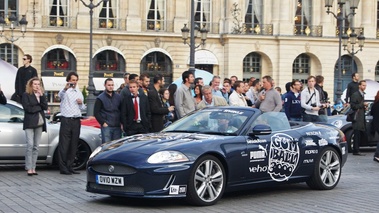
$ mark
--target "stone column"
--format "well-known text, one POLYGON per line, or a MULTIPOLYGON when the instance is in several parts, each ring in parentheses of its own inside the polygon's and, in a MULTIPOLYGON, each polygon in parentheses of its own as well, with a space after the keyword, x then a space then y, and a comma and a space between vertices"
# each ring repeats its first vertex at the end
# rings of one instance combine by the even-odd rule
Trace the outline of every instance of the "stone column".
MULTIPOLYGON (((128 8, 126 20, 126 30, 129 32, 141 32, 142 20, 146 20, 145 14, 140 15, 141 7, 144 6, 146 7, 146 3, 143 3, 147 1, 145 1, 139 0, 141 1, 132 0, 128 0, 128 8)), ((147 10, 143 10, 144 12, 147 10)))

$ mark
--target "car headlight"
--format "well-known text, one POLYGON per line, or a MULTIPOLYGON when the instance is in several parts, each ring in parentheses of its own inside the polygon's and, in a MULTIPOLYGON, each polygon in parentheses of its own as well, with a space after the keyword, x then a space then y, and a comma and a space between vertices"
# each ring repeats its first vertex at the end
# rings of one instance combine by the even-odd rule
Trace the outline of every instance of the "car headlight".
POLYGON ((184 162, 189 161, 189 160, 185 155, 180 152, 176 151, 161 151, 156 153, 155 153, 148 158, 147 162, 151 164, 169 163, 173 163, 184 162))
POLYGON ((91 154, 89 158, 90 159, 94 157, 96 155, 102 150, 102 146, 100 146, 96 148, 91 154))

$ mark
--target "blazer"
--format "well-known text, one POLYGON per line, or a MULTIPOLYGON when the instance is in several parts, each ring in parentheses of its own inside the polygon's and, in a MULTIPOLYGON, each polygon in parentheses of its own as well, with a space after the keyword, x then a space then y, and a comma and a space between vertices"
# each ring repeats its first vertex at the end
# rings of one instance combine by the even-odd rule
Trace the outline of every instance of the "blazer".
MULTIPOLYGON (((122 100, 122 104, 121 105, 122 109, 121 114, 121 119, 123 124, 123 128, 126 133, 126 130, 131 128, 130 127, 135 123, 133 121, 135 113, 134 107, 133 98, 130 94, 129 96, 125 96, 122 100)), ((150 108, 147 96, 143 94, 139 93, 138 95, 139 99, 139 107, 141 120, 141 124, 149 131, 151 126, 150 123, 151 115, 150 108)))
POLYGON ((150 107, 151 115, 151 122, 152 132, 158 132, 162 130, 163 128, 164 120, 164 116, 168 114, 169 112, 168 108, 164 106, 163 105, 160 97, 158 91, 154 88, 156 87, 153 87, 149 90, 148 94, 148 98, 150 107))
MULTIPOLYGON (((213 103, 213 106, 228 106, 227 102, 226 102, 225 98, 217 96, 214 96, 212 97, 213 101, 212 99, 213 103)), ((208 106, 205 101, 205 99, 203 99, 199 104, 198 102, 197 108, 198 110, 204 108, 208 106)))
POLYGON ((39 114, 41 114, 44 120, 43 129, 46 133, 47 128, 46 127, 46 120, 44 110, 47 110, 48 106, 45 96, 41 96, 40 98, 40 102, 39 102, 34 94, 29 94, 25 92, 22 97, 22 105, 24 109, 25 113, 24 115, 23 128, 24 130, 27 129, 40 127, 38 125, 39 118, 39 114))
POLYGON ((351 95, 350 100, 350 104, 351 108, 355 111, 357 111, 356 120, 352 122, 352 126, 354 130, 364 131, 366 130, 365 125, 366 121, 365 120, 365 113, 364 98, 361 94, 359 90, 358 90, 351 95))

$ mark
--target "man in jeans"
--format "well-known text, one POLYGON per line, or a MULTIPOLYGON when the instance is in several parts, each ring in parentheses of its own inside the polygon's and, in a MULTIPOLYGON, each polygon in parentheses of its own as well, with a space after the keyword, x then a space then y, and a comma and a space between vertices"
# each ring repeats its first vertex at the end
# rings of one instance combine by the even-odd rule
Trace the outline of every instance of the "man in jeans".
POLYGON ((94 110, 94 114, 96 119, 101 126, 102 142, 103 143, 117 139, 121 138, 121 123, 120 118, 121 96, 116 92, 114 92, 114 82, 111 78, 107 78, 104 83, 105 89, 97 98, 95 103, 94 110))

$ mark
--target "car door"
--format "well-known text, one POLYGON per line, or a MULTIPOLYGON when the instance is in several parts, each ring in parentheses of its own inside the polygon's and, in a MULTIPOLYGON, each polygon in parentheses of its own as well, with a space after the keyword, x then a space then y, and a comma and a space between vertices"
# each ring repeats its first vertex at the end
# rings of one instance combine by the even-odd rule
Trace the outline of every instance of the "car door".
MULTIPOLYGON (((372 135, 372 124, 373 116, 371 114, 371 108, 373 104, 372 102, 368 105, 368 109, 365 114, 366 122, 366 133, 367 139, 366 144, 367 144, 375 143, 375 145, 378 140, 379 142, 379 134, 375 131, 374 135, 373 133, 372 135)), ((365 144, 361 144, 362 146, 365 145, 365 144)))
MULTIPOLYGON (((23 129, 24 110, 18 106, 9 103, 5 105, 0 105, 0 160, 11 162, 22 161, 25 159, 26 141, 25 131, 23 129)), ((39 159, 46 159, 47 152, 48 148, 48 134, 43 131, 41 141, 39 145, 39 159)))
POLYGON ((292 131, 288 121, 284 113, 278 112, 269 112, 261 114, 252 124, 251 128, 252 132, 258 125, 270 126, 271 130, 270 134, 258 134, 252 136, 248 136, 247 141, 247 149, 249 156, 248 165, 249 163, 248 176, 252 181, 268 180, 272 180, 280 182, 290 178, 297 167, 299 162, 300 152, 297 137, 293 137, 291 133, 297 134, 296 132, 292 131))
POLYGON ((23 129, 23 125, 24 111, 16 106, 9 104, 4 105, 0 105, 0 155, 1 160, 23 160, 25 155, 25 133, 23 129))

